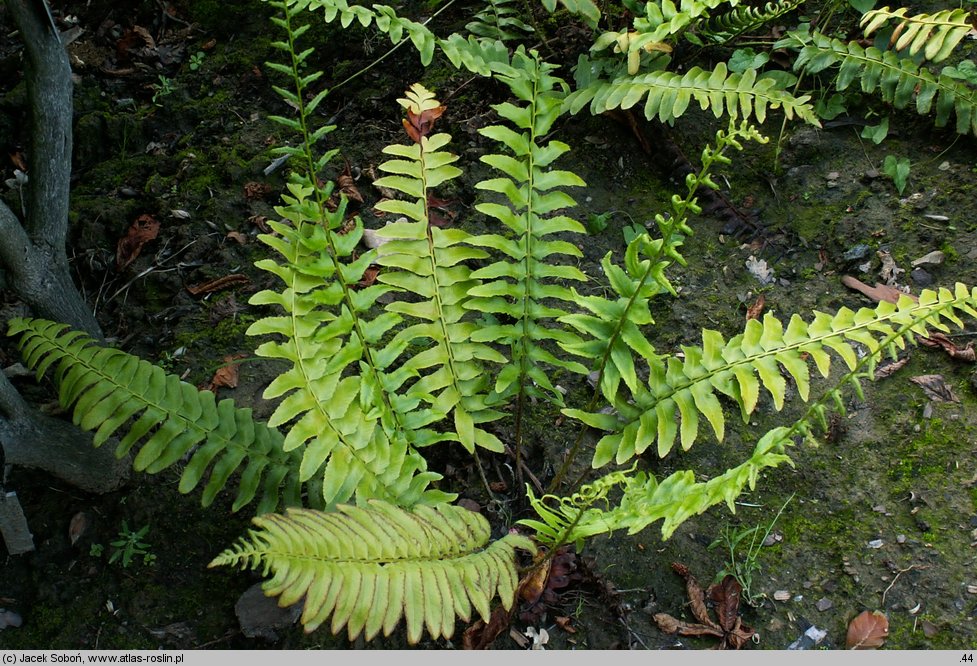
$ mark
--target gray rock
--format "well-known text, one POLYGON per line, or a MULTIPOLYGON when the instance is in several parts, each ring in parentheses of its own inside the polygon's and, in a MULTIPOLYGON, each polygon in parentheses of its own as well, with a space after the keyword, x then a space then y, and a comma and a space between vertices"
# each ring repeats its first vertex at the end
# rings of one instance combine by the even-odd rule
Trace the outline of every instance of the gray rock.
POLYGON ((927 271, 921 268, 916 268, 911 271, 910 276, 914 283, 918 286, 924 288, 933 284, 933 278, 927 271))
POLYGON ((235 606, 235 613, 238 618, 242 633, 249 638, 261 638, 271 641, 279 640, 276 630, 286 629, 295 623, 301 615, 303 606, 301 602, 285 608, 280 608, 277 603, 277 599, 265 596, 261 588, 261 583, 256 583, 242 594, 235 606))

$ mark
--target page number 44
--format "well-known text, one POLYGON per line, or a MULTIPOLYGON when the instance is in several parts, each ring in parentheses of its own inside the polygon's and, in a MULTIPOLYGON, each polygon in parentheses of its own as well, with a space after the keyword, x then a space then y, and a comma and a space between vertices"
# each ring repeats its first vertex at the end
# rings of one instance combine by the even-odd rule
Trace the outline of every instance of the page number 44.
POLYGON ((973 663, 974 659, 973 653, 964 653, 961 657, 959 661, 962 663, 973 663))

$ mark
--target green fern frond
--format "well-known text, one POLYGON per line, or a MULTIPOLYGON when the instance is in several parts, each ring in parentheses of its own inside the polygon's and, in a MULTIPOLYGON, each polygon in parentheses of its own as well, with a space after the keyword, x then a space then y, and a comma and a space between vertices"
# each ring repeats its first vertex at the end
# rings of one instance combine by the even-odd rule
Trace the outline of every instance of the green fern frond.
POLYGON ((671 215, 656 214, 655 219, 660 237, 653 240, 649 233, 640 234, 627 244, 623 267, 613 264, 610 252, 603 258, 601 265, 614 297, 574 295, 574 300, 583 311, 561 317, 560 321, 571 326, 586 338, 582 342, 562 345, 567 352, 590 360, 599 376, 597 389, 610 401, 616 400, 622 379, 631 390, 638 390, 635 356, 654 362, 659 358, 640 328, 654 323, 649 310, 649 302, 662 293, 676 294, 664 271, 674 262, 684 265, 685 260, 680 251, 684 238, 694 233, 688 223, 689 216, 700 212, 696 194, 700 187, 719 189, 709 174, 715 165, 732 163, 724 153, 731 148, 742 150, 741 140, 753 140, 764 144, 767 140, 752 126, 745 122, 740 124, 730 123, 729 129, 716 132, 715 146, 706 146, 702 153, 701 171, 687 176, 685 197, 674 195, 671 201, 671 215))
POLYGON ((694 100, 704 110, 710 110, 717 119, 725 114, 732 119, 754 120, 763 124, 769 109, 781 108, 788 120, 795 116, 819 127, 809 96, 796 97, 777 87, 779 83, 769 78, 757 78, 757 71, 751 70, 741 73, 729 73, 725 63, 719 62, 711 73, 696 66, 681 74, 668 71, 657 71, 635 76, 622 75, 612 79, 593 77, 585 59, 582 55, 576 71, 578 88, 568 95, 564 103, 568 110, 575 114, 589 104, 591 113, 596 115, 613 109, 628 109, 644 101, 644 116, 650 120, 657 118, 660 122, 670 122, 682 115, 694 100))
POLYGON ((769 393, 777 410, 782 409, 787 387, 784 372, 794 380, 800 399, 808 401, 810 381, 807 357, 811 358, 822 376, 829 376, 832 351, 852 370, 860 363, 853 342, 866 348, 874 363, 883 353, 915 342, 914 334, 927 335, 930 329, 949 331, 946 321, 963 327, 959 314, 977 317, 977 293, 958 283, 956 290, 923 291, 917 302, 906 296, 896 304, 882 302, 874 309, 863 308, 855 312, 844 307, 834 315, 817 312, 810 324, 794 314, 785 330, 779 319, 769 314, 762 321, 750 320, 744 332, 727 341, 716 331, 704 330, 702 347, 682 347, 684 359, 647 357, 650 369, 649 381, 626 396, 622 393, 613 400, 614 414, 591 413, 568 409, 563 412, 601 430, 610 431, 598 443, 592 466, 599 467, 613 460, 622 464, 655 443, 660 457, 667 455, 678 438, 684 451, 691 447, 699 433, 699 415, 706 417, 718 441, 724 438, 725 418, 717 392, 737 402, 745 421, 757 406, 761 387, 769 393))
POLYGON ((123 435, 115 454, 121 458, 135 449, 134 469, 154 474, 188 459, 180 478, 179 492, 190 493, 208 476, 202 495, 202 504, 208 507, 236 471, 242 471, 232 510, 239 510, 260 494, 258 512, 272 511, 281 505, 301 505, 302 486, 295 455, 283 452, 281 433, 253 420, 250 409, 235 408, 231 399, 216 401, 213 392, 201 391, 144 360, 115 349, 97 346, 92 338, 65 325, 39 319, 13 319, 7 335, 20 337, 18 343, 25 365, 35 371, 39 381, 52 366, 62 408, 72 410, 74 424, 94 434, 94 446, 101 446, 116 433, 123 435))
POLYGON ((513 606, 518 579, 515 561, 515 548, 536 552, 529 538, 512 533, 488 545, 491 527, 481 515, 457 506, 418 507, 408 511, 378 500, 359 507, 340 505, 331 513, 291 509, 285 514, 269 514, 253 519, 258 529, 213 560, 209 566, 239 566, 244 569, 261 567, 274 576, 262 585, 266 595, 279 598, 281 607, 303 602, 302 623, 307 633, 316 629, 331 616, 331 629, 334 634, 346 627, 350 641, 363 633, 369 641, 381 631, 388 636, 404 617, 409 644, 417 644, 425 629, 432 638, 452 637, 457 617, 469 622, 473 608, 485 622, 489 621, 492 598, 498 596, 505 610, 513 606))
POLYGON ((846 43, 818 33, 810 34, 792 33, 779 44, 800 49, 794 65, 795 70, 817 73, 834 66, 838 66, 835 84, 838 90, 844 90, 858 80, 864 93, 879 93, 883 100, 901 110, 914 102, 916 112, 925 116, 935 108, 935 124, 940 127, 947 125, 951 112, 956 115, 956 132, 962 134, 977 134, 977 91, 943 73, 937 76, 907 58, 901 58, 893 52, 880 50, 874 47, 864 48, 856 42, 846 43))
MULTIPOLYGON (((406 360, 386 389, 397 390, 414 376, 418 378, 402 392, 409 398, 428 401, 432 407, 425 415, 416 411, 417 425, 426 425, 452 415, 456 433, 444 436, 456 439, 471 453, 476 445, 500 453, 505 447, 497 437, 477 425, 501 417, 489 401, 487 374, 483 371, 481 362, 506 363, 505 357, 484 343, 473 341, 476 324, 464 319, 470 291, 479 284, 466 264, 467 260, 487 258, 487 253, 468 244, 471 235, 457 228, 440 228, 432 223, 429 199, 434 188, 462 174, 453 164, 458 157, 444 150, 451 138, 443 133, 426 136, 422 131, 413 145, 390 145, 382 151, 397 158, 380 164, 379 169, 388 174, 374 182, 379 187, 387 187, 407 195, 407 200, 386 200, 376 204, 378 209, 404 217, 378 230, 377 235, 384 240, 377 262, 387 269, 377 279, 417 296, 416 301, 398 300, 385 308, 419 322, 397 333, 394 345, 424 340, 431 346, 406 360)), ((440 105, 428 90, 416 83, 400 103, 409 111, 405 124, 427 129, 440 112, 440 105)))
POLYGON ((695 28, 695 34, 699 37, 714 43, 721 44, 727 43, 739 36, 754 31, 771 22, 798 8, 806 0, 775 0, 760 6, 754 6, 742 5, 735 7, 724 13, 712 16, 697 24, 695 28))
POLYGON ((399 16, 392 7, 382 4, 374 4, 369 7, 365 5, 351 5, 345 0, 287 0, 286 4, 291 12, 321 10, 328 24, 338 19, 341 26, 345 28, 356 22, 366 29, 372 25, 387 35, 393 45, 397 45, 405 39, 409 39, 419 53, 422 65, 427 66, 432 61, 438 38, 423 24, 399 16))
POLYGON ((317 175, 336 151, 316 157, 313 146, 333 128, 309 128, 310 110, 328 94, 325 89, 306 104, 307 88, 321 73, 303 73, 303 63, 312 50, 298 51, 296 41, 307 26, 292 27, 291 7, 276 22, 286 33, 288 41, 275 44, 290 61, 272 68, 291 77, 295 91, 275 88, 296 110, 296 118, 276 117, 278 122, 299 132, 301 145, 284 150, 296 160, 283 205, 275 208, 285 221, 270 223, 274 233, 258 237, 281 256, 281 262, 271 258, 258 261, 255 266, 278 277, 285 285, 284 291, 264 290, 251 297, 250 304, 277 307, 282 312, 256 321, 247 331, 249 335, 276 336, 257 348, 256 355, 288 362, 290 366, 264 390, 265 399, 282 399, 268 421, 271 426, 291 424, 282 446, 287 451, 302 449, 300 479, 321 478, 325 504, 375 497, 396 500, 408 506, 416 502, 443 501, 445 495, 425 488, 440 475, 427 472, 425 459, 413 449, 414 433, 391 401, 383 371, 397 356, 400 348, 381 345, 383 337, 401 321, 398 315, 389 312, 370 318, 378 298, 393 289, 382 284, 360 289, 356 286, 376 256, 369 251, 354 259, 353 254, 364 232, 360 219, 354 218, 351 230, 346 228, 346 197, 330 211, 334 183, 319 184, 317 175))
POLYGON ((507 42, 519 40, 534 32, 533 27, 524 22, 519 16, 520 12, 514 5, 516 0, 487 0, 485 7, 474 16, 473 20, 466 24, 465 29, 474 36, 507 42))
POLYGON ((792 445, 795 429, 782 427, 769 431, 757 444, 748 460, 707 481, 697 481, 693 470, 675 472, 660 482, 650 473, 630 470, 613 472, 582 488, 579 492, 568 498, 546 495, 536 499, 531 489, 526 488, 530 502, 540 519, 525 519, 517 522, 536 531, 539 541, 552 547, 565 543, 577 542, 579 549, 585 539, 625 528, 629 535, 636 534, 658 520, 662 521, 662 537, 667 540, 680 525, 690 518, 724 502, 735 514, 735 500, 747 488, 753 490, 762 470, 785 463, 794 466, 785 449, 792 445), (620 489, 621 495, 617 505, 610 506, 606 496, 614 489, 620 489))
POLYGON ((973 28, 971 24, 973 13, 962 8, 941 10, 931 14, 917 14, 906 18, 908 8, 903 7, 891 12, 888 7, 867 12, 861 17, 860 24, 866 37, 894 19, 900 19, 893 35, 893 48, 898 51, 906 49, 911 57, 921 52, 927 61, 939 62, 947 58, 973 28))
POLYGON ((575 173, 550 168, 570 147, 556 140, 540 144, 560 115, 565 83, 551 73, 556 68, 519 49, 512 58, 512 76, 500 76, 526 105, 520 107, 508 102, 492 107, 517 129, 495 124, 478 132, 504 145, 512 155, 484 154, 480 159, 504 175, 477 183, 476 188, 504 196, 506 203, 482 202, 475 209, 501 222, 509 231, 508 235, 486 234, 469 238, 469 244, 495 250, 505 257, 473 272, 471 278, 485 281, 469 289, 465 308, 510 318, 512 323, 488 325, 473 332, 474 341, 509 345, 512 358, 497 375, 494 391, 502 396, 525 391, 528 395, 562 403, 562 396, 553 385, 542 366, 548 365, 586 374, 584 366, 559 359, 541 345, 547 340, 569 345, 579 340, 567 331, 545 326, 545 322, 566 314, 556 303, 573 301, 573 294, 560 281, 582 281, 587 278, 575 267, 554 263, 554 255, 582 256, 579 248, 568 241, 550 238, 556 234, 585 234, 582 224, 557 212, 577 204, 562 188, 586 185, 575 173))
POLYGON ((672 0, 649 0, 645 5, 645 15, 636 17, 633 24, 636 32, 640 34, 640 38, 635 41, 631 48, 635 49, 642 48, 649 43, 661 42, 685 32, 690 26, 697 24, 710 15, 710 12, 721 6, 737 7, 738 0, 682 0, 677 8, 672 0))

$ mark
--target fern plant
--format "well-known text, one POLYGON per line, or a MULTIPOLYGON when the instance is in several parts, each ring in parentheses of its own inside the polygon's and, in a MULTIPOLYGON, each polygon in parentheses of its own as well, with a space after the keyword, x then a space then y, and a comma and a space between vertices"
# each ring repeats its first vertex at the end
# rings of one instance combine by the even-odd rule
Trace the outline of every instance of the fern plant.
MULTIPOLYGON (((521 571, 516 551, 546 551, 619 528, 634 533, 660 520, 666 539, 686 519, 724 501, 728 506, 768 468, 792 463, 786 452, 797 436, 808 436, 831 403, 840 403, 840 385, 822 394, 799 421, 760 435, 749 458, 703 482, 689 469, 660 480, 633 460, 653 445, 658 458, 706 439, 703 418, 717 441, 724 439, 727 403, 747 419, 766 390, 779 410, 787 397, 785 371, 805 402, 811 397, 808 358, 826 376, 834 353, 850 368, 841 381, 856 388, 883 354, 913 341, 913 335, 963 324, 961 316, 977 317, 977 292, 960 285, 868 309, 780 321, 769 315, 727 341, 718 331, 703 331, 701 346, 683 346, 681 356, 656 351, 648 300, 672 294, 669 267, 688 261, 682 252, 701 187, 716 187, 708 173, 744 141, 764 139, 749 122, 731 123, 703 153, 701 170, 687 177, 685 194, 672 196, 670 213, 628 241, 622 266, 606 256, 601 265, 610 290, 607 297, 583 296, 570 287, 587 277, 566 262, 579 254, 570 240, 583 229, 564 212, 575 204, 566 189, 584 186, 581 178, 554 165, 570 147, 548 137, 567 105, 568 85, 532 50, 507 51, 500 42, 454 39, 435 42, 509 87, 515 101, 495 106, 500 122, 481 130, 500 149, 481 158, 499 174, 476 185, 486 196, 476 210, 500 224, 499 231, 472 236, 458 227, 438 228, 430 209, 434 191, 462 173, 448 136, 433 129, 446 110, 431 91, 415 84, 402 97, 408 142, 388 146, 379 184, 402 194, 381 208, 400 217, 377 232, 385 243, 361 254, 362 220, 346 221, 346 202, 333 183, 318 181, 335 150, 317 151, 331 128, 312 128, 309 115, 329 92, 311 93, 320 73, 306 73, 309 50, 299 51, 295 41, 307 28, 293 23, 298 9, 320 4, 278 3, 286 61, 272 67, 292 80, 293 89, 277 88, 296 116, 275 119, 298 134, 299 144, 284 149, 295 165, 277 222, 262 240, 275 255, 255 264, 281 282, 251 299, 270 312, 248 331, 267 338, 257 352, 286 364, 265 394, 280 402, 267 424, 131 355, 103 347, 59 324, 36 319, 13 320, 7 334, 18 337, 25 363, 40 377, 51 371, 61 402, 80 427, 95 431, 97 445, 121 434, 120 453, 137 447, 136 468, 151 472, 183 465, 181 491, 190 492, 209 474, 202 501, 207 504, 237 476, 236 510, 260 495, 254 531, 214 559, 211 565, 259 568, 273 576, 263 587, 282 604, 303 603, 302 622, 308 632, 326 623, 349 636, 389 634, 404 619, 409 641, 452 636, 457 619, 489 618, 494 600, 511 609, 521 571), (455 445, 455 453, 499 452, 505 445, 490 428, 512 406, 517 424, 527 398, 548 400, 581 425, 606 432, 591 455, 601 476, 563 496, 526 494, 537 516, 520 520, 534 538, 511 532, 494 541, 487 520, 452 503, 420 451, 432 445, 455 445), (597 373, 597 385, 589 405, 566 406, 552 379, 556 372, 597 373), (371 263, 382 268, 377 284, 363 288, 359 282, 371 263)), ((334 16, 417 30, 416 23, 397 23, 384 9, 345 8, 334 16)))

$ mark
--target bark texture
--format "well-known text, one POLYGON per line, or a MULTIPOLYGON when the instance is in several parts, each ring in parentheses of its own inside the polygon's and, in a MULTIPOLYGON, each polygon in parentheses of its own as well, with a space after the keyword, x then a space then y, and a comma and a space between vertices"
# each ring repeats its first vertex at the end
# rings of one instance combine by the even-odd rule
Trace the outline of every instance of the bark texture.
MULTIPOLYGON (((0 263, 5 273, 5 286, 27 305, 35 316, 66 323, 99 338, 103 337, 96 319, 71 279, 66 250, 72 143, 72 85, 70 65, 64 48, 42 0, 6 0, 6 6, 24 45, 28 97, 31 113, 31 142, 29 150, 26 218, 21 220, 0 200, 0 263)), ((108 492, 121 486, 129 475, 129 462, 116 459, 110 447, 93 448, 90 437, 66 421, 47 416, 30 407, 6 376, 0 375, 0 445, 4 450, 7 463, 40 468, 88 492, 108 492)))

